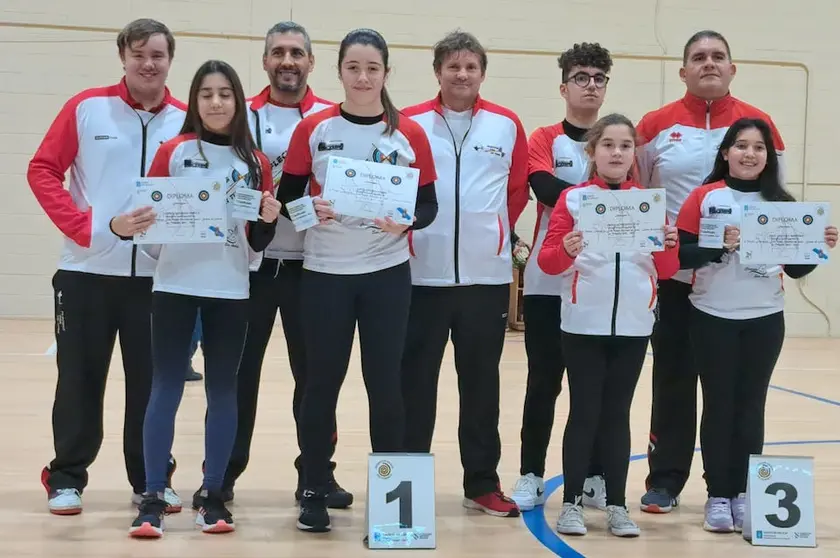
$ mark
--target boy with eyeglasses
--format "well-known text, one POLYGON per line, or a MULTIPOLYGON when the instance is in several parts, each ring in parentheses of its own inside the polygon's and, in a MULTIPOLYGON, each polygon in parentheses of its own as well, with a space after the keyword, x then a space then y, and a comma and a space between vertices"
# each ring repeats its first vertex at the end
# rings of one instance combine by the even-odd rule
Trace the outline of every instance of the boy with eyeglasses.
MULTIPOLYGON (((531 257, 526 266, 524 276, 523 316, 525 327, 525 344, 528 361, 528 377, 521 432, 521 476, 514 486, 512 498, 524 512, 544 503, 545 497, 544 479, 546 455, 554 419, 556 400, 560 393, 565 366, 560 340, 561 281, 559 276, 546 274, 539 266, 536 258, 546 234, 551 211, 563 190, 586 180, 588 176, 588 158, 584 151, 584 135, 597 120, 605 97, 612 61, 609 51, 596 43, 576 44, 558 58, 562 81, 559 90, 566 103, 566 114, 562 122, 536 129, 529 139, 529 183, 537 202, 537 216, 531 257)), ((584 488, 583 505, 606 509, 605 485, 597 455, 592 461, 584 488)))

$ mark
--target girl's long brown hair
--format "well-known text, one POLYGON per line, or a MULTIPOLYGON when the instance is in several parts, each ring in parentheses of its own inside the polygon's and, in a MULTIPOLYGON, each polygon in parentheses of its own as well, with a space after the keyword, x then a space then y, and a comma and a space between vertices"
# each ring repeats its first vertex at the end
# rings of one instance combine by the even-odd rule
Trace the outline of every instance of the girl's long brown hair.
POLYGON ((180 134, 195 133, 199 142, 200 150, 202 136, 206 131, 201 120, 198 110, 198 94, 205 76, 215 73, 221 73, 229 82, 233 90, 235 102, 235 112, 230 125, 231 146, 236 154, 248 165, 250 180, 248 185, 253 189, 260 189, 261 167, 256 154, 257 147, 250 130, 247 117, 246 101, 243 87, 236 71, 226 62, 218 60, 208 60, 199 67, 194 76, 190 87, 187 113, 180 134))

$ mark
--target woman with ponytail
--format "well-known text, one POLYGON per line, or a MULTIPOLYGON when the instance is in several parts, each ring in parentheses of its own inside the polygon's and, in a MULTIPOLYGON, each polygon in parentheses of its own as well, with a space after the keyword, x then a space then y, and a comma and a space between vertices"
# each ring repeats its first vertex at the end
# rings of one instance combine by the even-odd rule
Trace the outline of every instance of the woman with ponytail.
POLYGON ((368 392, 372 451, 377 452, 397 452, 402 450, 405 418, 401 394, 400 365, 406 333, 411 292, 407 231, 427 227, 437 215, 435 188, 436 173, 429 142, 422 128, 410 119, 400 117, 384 86, 390 69, 388 46, 380 34, 368 28, 351 31, 341 42, 338 55, 339 78, 345 91, 344 102, 303 119, 292 134, 277 195, 284 204, 303 197, 308 185, 319 223, 306 231, 301 296, 305 344, 310 375, 303 396, 300 421, 300 441, 303 486, 298 529, 320 533, 331 528, 325 500, 329 489, 334 417, 340 390, 346 374, 358 322, 363 375, 368 392), (389 218, 372 220, 335 214, 329 202, 320 198, 331 156, 410 167, 419 170, 419 185, 413 225, 400 225, 389 218))

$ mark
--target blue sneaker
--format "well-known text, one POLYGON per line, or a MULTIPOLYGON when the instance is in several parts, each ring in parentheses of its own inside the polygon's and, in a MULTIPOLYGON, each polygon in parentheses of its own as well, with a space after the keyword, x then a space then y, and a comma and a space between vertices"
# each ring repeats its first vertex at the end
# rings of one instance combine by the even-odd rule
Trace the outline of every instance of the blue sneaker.
POLYGON ((648 513, 660 514, 669 512, 679 504, 679 498, 671 495, 666 489, 658 488, 650 488, 647 492, 641 499, 641 510, 648 513))

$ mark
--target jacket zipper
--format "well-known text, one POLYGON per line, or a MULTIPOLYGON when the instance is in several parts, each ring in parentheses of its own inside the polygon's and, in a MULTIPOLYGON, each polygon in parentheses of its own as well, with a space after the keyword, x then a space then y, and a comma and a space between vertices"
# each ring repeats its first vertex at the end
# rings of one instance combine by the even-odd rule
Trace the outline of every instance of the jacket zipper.
POLYGON ((452 139, 453 148, 456 156, 455 179, 455 201, 454 236, 454 265, 455 283, 460 285, 459 256, 460 202, 460 159, 463 146, 471 128, 472 122, 472 115, 469 126, 462 139, 460 147, 456 144, 455 136, 444 115, 439 113, 444 121, 452 139))
POLYGON ((615 255, 615 274, 614 297, 611 322, 611 335, 616 336, 616 326, 619 297, 620 269, 620 253, 616 252, 615 255))
MULTIPOLYGON (((140 121, 142 129, 142 145, 140 167, 140 177, 146 177, 146 160, 147 150, 148 128, 149 123, 160 113, 154 113, 148 122, 144 122, 142 116, 135 110, 136 113, 140 121)), ((133 244, 132 248, 131 265, 131 277, 136 277, 136 267, 137 245, 133 244)))

